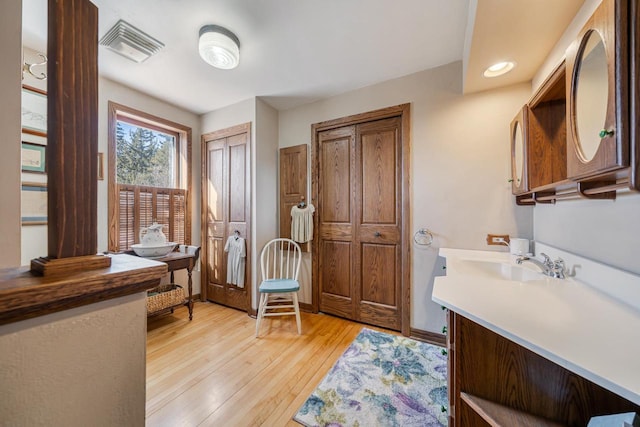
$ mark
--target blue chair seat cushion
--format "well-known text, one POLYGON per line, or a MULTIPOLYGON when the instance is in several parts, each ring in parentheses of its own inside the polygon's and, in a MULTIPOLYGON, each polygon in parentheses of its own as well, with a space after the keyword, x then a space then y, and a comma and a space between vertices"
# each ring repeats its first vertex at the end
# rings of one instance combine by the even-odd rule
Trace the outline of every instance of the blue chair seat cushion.
POLYGON ((298 281, 290 279, 270 279, 262 282, 259 287, 259 292, 264 293, 274 293, 295 292, 299 290, 300 286, 298 281))

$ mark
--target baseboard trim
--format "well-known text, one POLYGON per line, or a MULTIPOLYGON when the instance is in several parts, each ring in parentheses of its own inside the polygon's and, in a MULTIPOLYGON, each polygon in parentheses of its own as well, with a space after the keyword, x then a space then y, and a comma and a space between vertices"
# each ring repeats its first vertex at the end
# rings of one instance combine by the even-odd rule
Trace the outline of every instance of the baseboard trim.
POLYGON ((410 328, 410 338, 436 345, 443 347, 446 347, 446 336, 442 334, 422 330, 413 328, 410 328))

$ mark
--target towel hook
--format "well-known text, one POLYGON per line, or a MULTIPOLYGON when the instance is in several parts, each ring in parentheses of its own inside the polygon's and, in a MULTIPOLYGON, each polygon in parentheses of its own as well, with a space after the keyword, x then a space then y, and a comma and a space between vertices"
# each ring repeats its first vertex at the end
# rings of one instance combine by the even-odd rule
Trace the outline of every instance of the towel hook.
POLYGON ((305 208, 306 206, 305 197, 303 196, 301 196, 301 199, 297 206, 299 208, 305 208))
POLYGON ((40 66, 45 66, 48 60, 45 54, 39 53, 37 54, 42 58, 43 62, 30 64, 25 61, 22 68, 23 74, 23 80, 25 71, 30 74, 35 78, 39 80, 47 80, 47 75, 41 72, 39 76, 34 72, 33 67, 40 66))

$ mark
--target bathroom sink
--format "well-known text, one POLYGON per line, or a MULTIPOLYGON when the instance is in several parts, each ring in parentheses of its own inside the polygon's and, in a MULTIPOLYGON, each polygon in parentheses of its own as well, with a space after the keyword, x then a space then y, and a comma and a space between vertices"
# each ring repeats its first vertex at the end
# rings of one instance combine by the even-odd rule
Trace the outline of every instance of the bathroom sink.
POLYGON ((458 274, 471 275, 491 279, 514 281, 530 281, 543 279, 545 276, 541 273, 522 266, 510 264, 510 263, 473 260, 459 260, 455 265, 454 271, 458 274))

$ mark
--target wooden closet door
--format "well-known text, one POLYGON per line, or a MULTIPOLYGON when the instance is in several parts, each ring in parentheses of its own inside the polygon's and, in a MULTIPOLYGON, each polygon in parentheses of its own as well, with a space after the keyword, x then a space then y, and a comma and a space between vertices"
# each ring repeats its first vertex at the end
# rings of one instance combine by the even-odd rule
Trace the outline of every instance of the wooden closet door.
POLYGON ((401 330, 402 310, 402 247, 401 183, 402 175, 401 119, 392 118, 324 131, 319 134, 319 281, 320 311, 395 330, 401 330))
POLYGON ((225 298, 226 264, 223 250, 225 243, 226 230, 225 221, 226 178, 227 174, 225 168, 225 152, 226 138, 206 142, 206 190, 207 200, 206 207, 207 211, 206 232, 206 278, 205 285, 206 299, 216 302, 224 303, 225 298))
POLYGON ((206 247, 206 270, 204 274, 203 286, 206 299, 218 303, 249 312, 251 305, 250 244, 250 234, 249 135, 248 124, 202 136, 204 144, 203 169, 204 173, 203 186, 203 205, 206 247), (224 247, 229 236, 233 236, 237 230, 246 241, 245 280, 243 288, 227 283, 227 266, 228 254, 224 252, 224 247), (213 139, 221 134, 225 137, 213 139))
POLYGON ((355 215, 356 228, 353 241, 357 251, 354 282, 354 293, 356 316, 357 320, 395 330, 400 330, 402 309, 401 271, 402 240, 401 187, 402 172, 401 161, 401 122, 399 118, 391 118, 358 125, 356 129, 356 176, 354 189, 356 194, 355 215))
POLYGON ((320 189, 317 214, 319 227, 318 233, 319 243, 319 303, 320 311, 355 320, 354 300, 353 271, 355 253, 354 242, 354 217, 353 213, 354 195, 353 188, 354 184, 355 140, 355 125, 321 132, 319 136, 319 185, 320 189))

